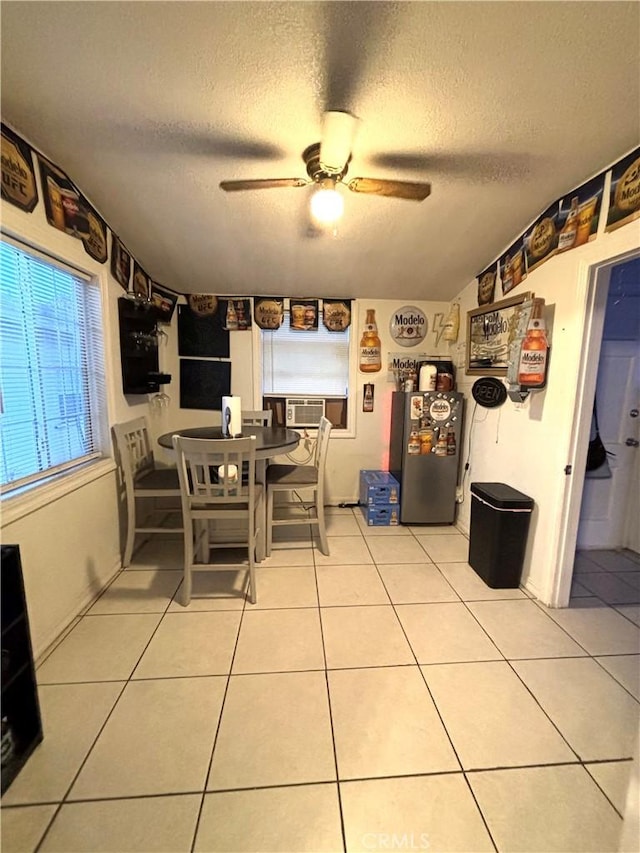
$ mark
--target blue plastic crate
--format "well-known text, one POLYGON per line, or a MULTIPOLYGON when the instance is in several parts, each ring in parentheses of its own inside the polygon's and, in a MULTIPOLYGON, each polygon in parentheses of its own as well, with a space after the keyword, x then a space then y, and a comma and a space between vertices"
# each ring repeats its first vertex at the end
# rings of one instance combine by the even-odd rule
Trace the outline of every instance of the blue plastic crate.
POLYGON ((399 522, 399 504, 390 504, 386 505, 362 506, 360 508, 368 526, 397 526, 399 522))
POLYGON ((389 472, 373 470, 360 470, 360 477, 359 503, 364 506, 385 505, 393 504, 400 505, 400 486, 398 482, 389 472))

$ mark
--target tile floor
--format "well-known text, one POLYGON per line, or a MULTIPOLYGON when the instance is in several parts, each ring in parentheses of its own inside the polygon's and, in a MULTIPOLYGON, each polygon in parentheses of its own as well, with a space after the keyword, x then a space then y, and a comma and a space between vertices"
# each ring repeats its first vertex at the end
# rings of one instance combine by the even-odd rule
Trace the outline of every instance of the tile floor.
POLYGON ((258 571, 258 605, 250 606, 242 595, 244 573, 197 575, 190 608, 179 605, 181 542, 155 539, 142 547, 132 563, 39 662, 37 676, 46 737, 2 800, 2 849, 7 853, 38 851, 353 851, 385 850, 616 851, 640 708, 640 559, 628 552, 590 552, 577 555, 572 607, 551 611, 520 590, 490 590, 466 564, 467 541, 455 528, 365 528, 358 510, 335 508, 329 514, 330 557, 311 546, 308 528, 296 540, 281 541, 258 571))

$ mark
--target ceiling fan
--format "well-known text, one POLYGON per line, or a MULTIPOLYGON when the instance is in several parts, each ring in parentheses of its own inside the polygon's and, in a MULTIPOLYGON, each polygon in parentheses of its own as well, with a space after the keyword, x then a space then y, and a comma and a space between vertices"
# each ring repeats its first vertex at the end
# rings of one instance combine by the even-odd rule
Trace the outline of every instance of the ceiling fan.
MULTIPOLYGON (((321 141, 308 146, 302 154, 308 178, 284 178, 222 181, 219 187, 228 192, 285 187, 303 187, 314 183, 319 185, 319 189, 334 193, 334 201, 339 207, 338 213, 323 220, 328 222, 333 221, 342 214, 342 198, 336 191, 337 183, 345 184, 350 191, 418 201, 423 201, 430 193, 430 183, 358 177, 345 181, 351 159, 352 144, 358 119, 349 113, 337 111, 324 112, 321 141), (335 201, 336 195, 340 201, 335 201)), ((318 191, 312 199, 312 210, 316 198, 321 195, 318 191)))

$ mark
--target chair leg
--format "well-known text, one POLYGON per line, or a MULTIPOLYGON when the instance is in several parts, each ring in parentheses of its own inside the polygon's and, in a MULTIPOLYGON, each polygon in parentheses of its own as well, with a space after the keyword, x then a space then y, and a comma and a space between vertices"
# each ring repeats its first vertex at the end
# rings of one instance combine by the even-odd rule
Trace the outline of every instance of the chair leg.
POLYGON ((182 595, 182 605, 186 607, 190 604, 192 589, 192 570, 194 550, 193 545, 194 528, 191 522, 188 526, 185 522, 184 537, 184 565, 182 595))
MULTIPOLYGON (((248 546, 247 550, 248 554, 249 574, 249 599, 251 604, 256 604, 257 600, 257 595, 255 573, 255 559, 257 534, 256 529, 256 513, 254 513, 252 519, 251 514, 248 520, 248 546)), ((257 513, 260 508, 256 508, 257 513)))
POLYGON ((125 568, 129 566, 131 562, 132 555, 135 539, 136 528, 135 517, 136 506, 134 496, 131 500, 127 500, 127 532, 124 553, 121 567, 125 568))
POLYGON ((256 582, 255 575, 255 561, 254 557, 255 553, 255 541, 249 545, 248 551, 249 573, 249 584, 250 590, 249 599, 251 604, 256 604, 257 600, 256 582))
POLYGON ((316 515, 318 522, 318 531, 320 542, 320 549, 322 554, 327 555, 330 553, 327 539, 325 521, 325 515, 323 498, 316 490, 315 497, 316 515))
POLYGON ((266 525, 266 545, 265 550, 266 556, 270 556, 272 547, 273 525, 273 513, 274 497, 273 490, 268 488, 267 491, 266 525))

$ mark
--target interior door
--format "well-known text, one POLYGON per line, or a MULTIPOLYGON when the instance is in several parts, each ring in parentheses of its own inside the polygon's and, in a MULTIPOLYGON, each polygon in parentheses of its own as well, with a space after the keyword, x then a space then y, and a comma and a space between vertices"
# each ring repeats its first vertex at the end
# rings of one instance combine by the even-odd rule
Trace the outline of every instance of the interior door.
MULTIPOLYGON (((640 525, 638 521, 640 517, 640 393, 638 393, 632 408, 625 413, 627 428, 624 441, 627 447, 627 441, 631 441, 631 449, 634 460, 631 465, 631 481, 623 543, 624 547, 628 548, 640 554, 640 525)), ((636 374, 635 378, 636 390, 640 390, 640 357, 636 357, 636 374)))
POLYGON ((640 405, 640 387, 639 379, 640 361, 638 341, 603 340, 599 364, 596 395, 600 434, 606 449, 616 455, 609 458, 610 478, 586 478, 583 491, 577 547, 583 549, 595 548, 606 549, 628 547, 639 551, 637 514, 631 522, 632 503, 637 506, 639 447, 631 445, 639 439, 639 418, 631 417, 630 413, 640 405))

